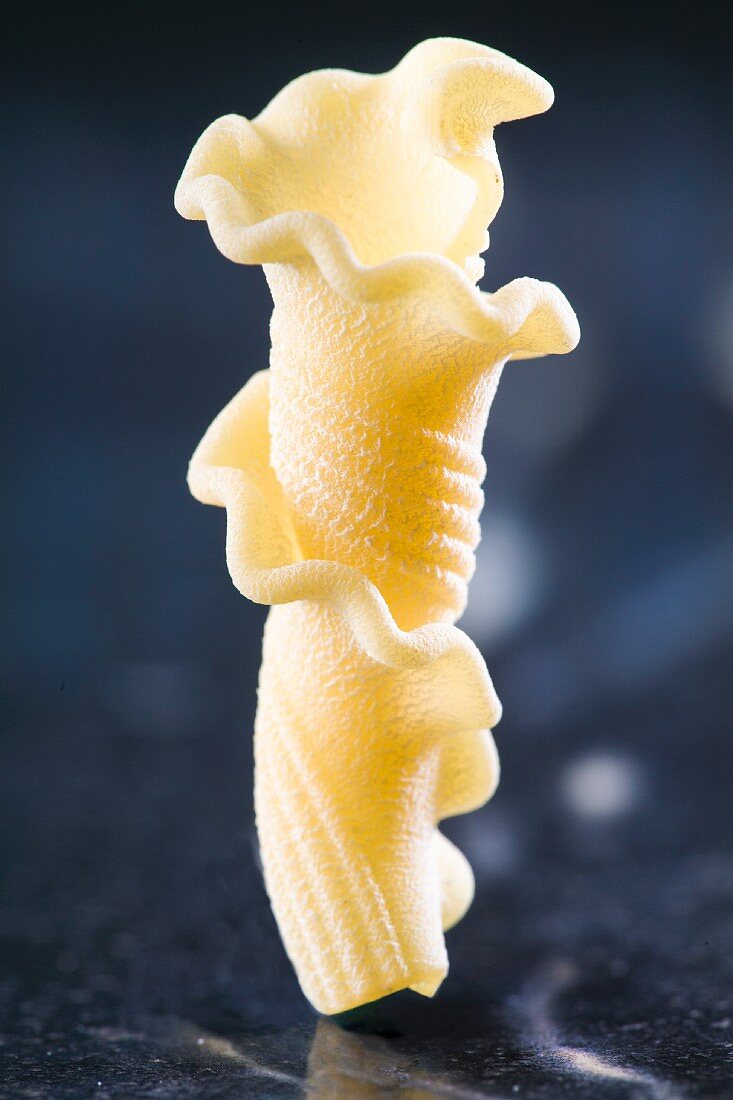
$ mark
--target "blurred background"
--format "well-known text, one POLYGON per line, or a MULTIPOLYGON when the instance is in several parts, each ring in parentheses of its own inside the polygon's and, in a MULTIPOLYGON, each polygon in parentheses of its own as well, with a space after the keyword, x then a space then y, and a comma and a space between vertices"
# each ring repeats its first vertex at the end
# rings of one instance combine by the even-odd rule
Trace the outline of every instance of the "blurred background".
POLYGON ((733 89, 730 28, 703 2, 679 17, 665 4, 462 4, 455 9, 407 0, 332 8, 316 3, 12 4, 3 6, 3 165, 2 638, 2 957, 7 1095, 297 1095, 307 1081, 312 1096, 377 1096, 413 1076, 417 1095, 582 1095, 727 1096, 731 1010, 733 534, 733 89), (173 187, 198 133, 221 113, 256 114, 287 80, 319 66, 382 72, 419 40, 439 33, 471 38, 510 53, 551 80, 557 101, 548 115, 500 127, 496 140, 507 183, 481 285, 488 290, 524 274, 557 282, 577 311, 584 336, 574 355, 507 366, 489 421, 484 535, 464 627, 483 650, 505 709, 497 734, 504 779, 492 804, 447 826, 477 871, 476 905, 449 939, 452 973, 434 1004, 404 995, 350 1032, 314 1020, 285 959, 260 879, 252 814, 252 729, 264 610, 237 596, 224 566, 224 513, 195 504, 185 488, 186 463, 210 419, 268 358, 269 297, 261 271, 225 262, 202 225, 184 223, 173 211, 173 187))

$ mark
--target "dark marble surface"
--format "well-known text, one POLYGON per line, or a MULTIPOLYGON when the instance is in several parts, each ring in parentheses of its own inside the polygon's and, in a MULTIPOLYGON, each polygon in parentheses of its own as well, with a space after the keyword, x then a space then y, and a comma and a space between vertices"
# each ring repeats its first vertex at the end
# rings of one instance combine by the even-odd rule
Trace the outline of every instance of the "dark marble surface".
POLYGON ((287 1005, 273 1001, 269 1026, 265 1006, 249 1013, 247 967, 239 974, 238 1005, 214 996, 185 996, 181 1012, 137 1011, 129 998, 130 970, 146 963, 127 954, 125 941, 95 956, 75 957, 52 944, 10 947, 10 964, 23 965, 3 1037, 3 1096, 296 1097, 381 1097, 403 1092, 409 1097, 725 1097, 731 1095, 731 974, 725 958, 730 949, 731 863, 714 859, 692 859, 654 869, 639 867, 614 874, 572 874, 556 867, 502 889, 487 913, 476 912, 450 937, 455 971, 433 1003, 402 994, 334 1021, 313 1018, 291 989, 287 1005))
POLYGON ((733 859, 728 852, 724 772, 717 781, 703 753, 681 768, 689 753, 670 736, 666 757, 644 759, 643 749, 610 757, 536 753, 537 743, 506 745, 504 786, 492 805, 447 827, 477 867, 478 891, 472 911, 449 936, 451 973, 434 1001, 404 993, 336 1020, 317 1019, 302 999, 280 946, 261 883, 246 797, 249 744, 235 715, 238 698, 220 714, 220 753, 213 754, 208 736, 145 736, 100 728, 91 714, 96 685, 68 683, 46 709, 9 706, 8 868, 2 919, 2 1096, 15 1097, 424 1097, 725 1097, 733 1095, 732 974, 733 859), (78 720, 53 740, 48 722, 70 711, 78 720))

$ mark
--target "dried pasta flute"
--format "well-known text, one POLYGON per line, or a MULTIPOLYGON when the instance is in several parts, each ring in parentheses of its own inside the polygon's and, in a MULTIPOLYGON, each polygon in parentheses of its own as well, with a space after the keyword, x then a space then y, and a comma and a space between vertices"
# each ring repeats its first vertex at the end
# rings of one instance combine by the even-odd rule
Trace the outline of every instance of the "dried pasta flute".
POLYGON ((491 295, 477 290, 490 223, 502 199, 502 179, 492 135, 495 124, 547 110, 553 91, 543 79, 499 52, 455 38, 421 42, 391 71, 377 77, 332 69, 293 80, 253 122, 232 114, 214 122, 195 145, 175 194, 183 217, 206 220, 218 249, 235 262, 263 264, 274 300, 270 370, 256 374, 210 426, 192 459, 188 480, 194 497, 227 508, 227 563, 235 585, 247 598, 272 605, 266 626, 255 735, 256 811, 266 884, 282 937, 307 998, 323 1013, 337 1013, 405 987, 432 996, 448 971, 443 931, 462 917, 474 894, 468 861, 436 828, 441 819, 479 807, 494 791, 499 768, 491 732, 501 707, 478 649, 454 624, 464 607, 478 539, 484 468, 480 447, 490 405, 505 361, 570 351, 579 339, 576 319, 564 296, 551 284, 520 278, 491 295))

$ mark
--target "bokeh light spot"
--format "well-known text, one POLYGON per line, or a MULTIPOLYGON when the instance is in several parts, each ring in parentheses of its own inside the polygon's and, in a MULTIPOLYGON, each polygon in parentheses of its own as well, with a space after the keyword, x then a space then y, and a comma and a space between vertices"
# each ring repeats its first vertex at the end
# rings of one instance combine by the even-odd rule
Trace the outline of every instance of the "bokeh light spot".
POLYGON ((634 762, 627 758, 599 752, 587 755, 574 761, 566 768, 561 780, 562 793, 567 804, 574 813, 585 818, 605 819, 622 815, 630 811, 637 803, 641 787, 641 781, 638 768, 634 762))

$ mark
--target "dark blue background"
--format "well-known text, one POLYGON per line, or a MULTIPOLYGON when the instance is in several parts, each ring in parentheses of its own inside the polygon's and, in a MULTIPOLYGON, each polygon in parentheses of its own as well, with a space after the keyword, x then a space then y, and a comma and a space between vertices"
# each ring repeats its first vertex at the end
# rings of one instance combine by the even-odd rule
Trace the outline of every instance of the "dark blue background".
MULTIPOLYGON (((231 265, 217 253, 204 226, 181 222, 171 206, 176 179, 200 130, 223 112, 254 115, 288 79, 319 66, 384 71, 420 38, 445 33, 485 42, 517 57, 554 83, 557 103, 546 116, 504 126, 496 133, 507 195, 492 230, 485 289, 525 274, 556 281, 578 312, 584 336, 574 355, 508 366, 489 422, 484 536, 465 626, 482 647, 506 711, 496 735, 505 772, 492 805, 449 827, 478 871, 477 905, 451 939, 453 973, 441 995, 457 1014, 520 996, 528 971, 564 959, 601 984, 569 1030, 587 1047, 589 1018, 613 1056, 626 1050, 656 1074, 649 1033, 635 1047, 622 1028, 638 1017, 667 1036, 679 1055, 664 1071, 681 1078, 686 1049, 674 1020, 706 1020, 696 1053, 720 1067, 725 1030, 731 870, 731 658, 733 627, 733 237, 730 34, 711 6, 695 5, 679 20, 667 5, 463 5, 456 11, 379 0, 364 7, 282 4, 8 5, 4 40, 2 523, 3 893, 11 1039, 104 1026, 135 1028, 161 1014, 279 1028, 311 1026, 270 917, 257 869, 251 806, 251 733, 264 610, 247 604, 230 585, 223 558, 224 516, 191 500, 184 485, 187 460, 210 419, 254 371, 267 366, 269 299, 261 271, 231 265)), ((70 1056, 65 1088, 96 1088, 70 1056)), ((507 1055, 506 1084, 527 1072, 507 1055)), ((119 1088, 135 1070, 118 1063, 119 1088)))

